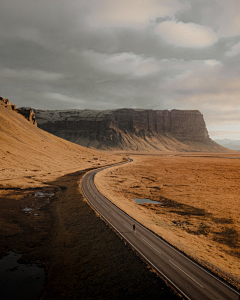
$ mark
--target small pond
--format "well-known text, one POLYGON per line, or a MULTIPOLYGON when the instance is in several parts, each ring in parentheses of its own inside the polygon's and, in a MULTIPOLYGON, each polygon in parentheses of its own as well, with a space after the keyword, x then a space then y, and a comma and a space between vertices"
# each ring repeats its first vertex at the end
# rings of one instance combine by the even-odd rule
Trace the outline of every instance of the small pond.
POLYGON ((132 200, 133 200, 138 204, 152 203, 155 204, 164 204, 161 202, 155 201, 145 198, 147 199, 132 198, 132 200))
POLYGON ((38 300, 44 285, 45 275, 44 268, 40 268, 35 264, 22 264, 18 263, 18 261, 22 255, 11 251, 8 254, 0 259, 0 300, 23 300, 38 300))

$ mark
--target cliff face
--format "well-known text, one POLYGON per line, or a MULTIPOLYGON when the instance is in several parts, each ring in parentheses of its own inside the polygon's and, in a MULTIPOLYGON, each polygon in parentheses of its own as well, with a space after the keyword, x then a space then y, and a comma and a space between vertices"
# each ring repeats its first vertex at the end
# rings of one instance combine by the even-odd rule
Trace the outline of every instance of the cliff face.
POLYGON ((51 133, 68 140, 90 148, 120 150, 160 150, 193 151, 224 151, 224 149, 210 139, 208 134, 203 116, 199 111, 195 110, 183 111, 185 110, 148 110, 126 109, 119 109, 115 110, 98 111, 90 110, 79 110, 57 111, 34 110, 39 127, 51 133))
POLYGON ((23 115, 26 119, 32 123, 32 124, 37 126, 36 118, 34 112, 32 108, 20 107, 22 108, 17 109, 17 112, 23 115))
POLYGON ((34 112, 32 108, 25 108, 27 107, 18 108, 9 101, 10 100, 2 97, 0 97, 0 105, 2 105, 6 108, 10 110, 16 111, 18 113, 22 115, 32 124, 37 126, 37 124, 34 112))

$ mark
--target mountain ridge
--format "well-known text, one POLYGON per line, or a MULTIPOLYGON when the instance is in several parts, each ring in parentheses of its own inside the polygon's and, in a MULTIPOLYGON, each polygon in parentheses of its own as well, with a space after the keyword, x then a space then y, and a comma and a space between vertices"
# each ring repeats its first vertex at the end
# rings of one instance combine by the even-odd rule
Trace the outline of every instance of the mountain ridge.
POLYGON ((227 152, 229 151, 216 143, 210 139, 203 116, 198 110, 162 110, 121 108, 112 110, 46 110, 34 110, 39 127, 53 134, 70 141, 89 148, 104 150, 116 150, 153 151, 194 151, 227 152))

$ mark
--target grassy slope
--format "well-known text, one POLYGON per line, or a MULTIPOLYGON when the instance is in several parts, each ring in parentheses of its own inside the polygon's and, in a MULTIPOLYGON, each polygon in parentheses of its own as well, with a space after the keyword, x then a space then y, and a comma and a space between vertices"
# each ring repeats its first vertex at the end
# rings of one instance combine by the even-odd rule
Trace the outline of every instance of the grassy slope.
MULTIPOLYGON (((1 141, 0 156, 1 168, 4 169, 4 178, 6 181, 6 176, 12 181, 13 179, 23 175, 23 172, 31 172, 34 170, 38 173, 48 173, 65 172, 69 170, 84 169, 94 165, 97 161, 93 160, 94 156, 101 156, 99 153, 71 143, 56 137, 34 126, 21 115, 13 111, 7 109, 0 105, 0 143, 1 141), (17 173, 20 172, 18 175, 13 173, 17 173)), ((102 154, 103 160, 107 158, 107 156, 102 154)), ((113 158, 108 161, 113 162, 113 158)))

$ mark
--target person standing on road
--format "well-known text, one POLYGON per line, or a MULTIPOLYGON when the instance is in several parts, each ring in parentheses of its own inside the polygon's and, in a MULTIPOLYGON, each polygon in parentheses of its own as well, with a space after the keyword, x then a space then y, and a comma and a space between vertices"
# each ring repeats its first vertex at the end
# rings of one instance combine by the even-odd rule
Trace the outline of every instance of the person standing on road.
POLYGON ((136 226, 135 228, 135 224, 133 224, 133 230, 135 233, 136 226))

